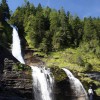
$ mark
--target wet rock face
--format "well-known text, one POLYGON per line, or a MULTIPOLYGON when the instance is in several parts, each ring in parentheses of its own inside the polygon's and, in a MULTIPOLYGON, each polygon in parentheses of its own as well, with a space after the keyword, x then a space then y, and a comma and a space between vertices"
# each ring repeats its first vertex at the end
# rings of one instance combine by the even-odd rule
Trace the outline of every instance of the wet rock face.
MULTIPOLYGON (((14 67, 14 65, 19 62, 11 55, 11 53, 5 49, 4 48, 0 48, 0 100, 34 100, 34 96, 32 82, 31 68, 30 67, 25 65, 22 65, 19 67, 21 69, 18 69, 18 67, 14 67)), ((51 68, 53 74, 55 78, 55 82, 54 91, 55 99, 53 100, 83 100, 85 99, 82 99, 84 97, 80 97, 78 98, 82 98, 80 99, 74 99, 77 98, 77 97, 73 96, 73 91, 71 90, 69 80, 65 73, 60 69, 57 67, 55 69, 53 65, 53 68, 51 68)), ((29 65, 31 65, 38 64, 38 66, 40 66, 39 64, 43 63, 41 60, 35 58, 31 58, 32 54, 28 54, 30 55, 26 57, 27 63, 29 65)), ((16 65, 18 66, 20 65, 16 65)))
MULTIPOLYGON (((0 100, 34 100, 33 95, 32 83, 31 70, 32 69, 28 68, 26 70, 24 69, 14 69, 14 64, 18 63, 18 62, 12 55, 8 50, 1 46, 0 47, 0 100)), ((25 68, 24 66, 21 67, 25 68)))
POLYGON ((25 61, 26 65, 31 66, 37 65, 37 66, 42 64, 43 62, 37 58, 33 57, 29 57, 31 58, 25 59, 25 61))
MULTIPOLYGON (((10 71, 4 70, 4 73, 2 75, 0 87, 1 92, 0 93, 0 98, 3 98, 8 97, 7 100, 25 100, 23 99, 28 100, 33 100, 32 97, 33 97, 32 94, 33 94, 32 91, 32 79, 30 75, 26 74, 26 71, 17 71, 19 72, 15 71, 10 71), (15 99, 15 98, 19 98, 20 99, 15 99)), ((0 99, 0 100, 4 100, 2 99, 0 99)))
MULTIPOLYGON (((2 73, 4 69, 6 63, 7 64, 7 60, 9 60, 11 63, 14 63, 15 62, 15 63, 18 62, 12 55, 12 54, 5 48, 3 46, 0 45, 0 73, 2 73), (11 61, 12 61, 12 62, 11 61)), ((11 68, 12 64, 9 64, 9 66, 6 66, 11 68), (10 66, 11 65, 11 66, 10 66)))
POLYGON ((43 61, 39 59, 41 58, 37 56, 33 56, 34 50, 33 50, 28 49, 24 51, 25 53, 24 54, 24 58, 26 65, 30 66, 37 65, 37 66, 42 64, 43 62, 43 61))
POLYGON ((71 92, 70 85, 69 81, 65 79, 65 80, 60 81, 55 83, 55 88, 54 92, 56 100, 64 100, 68 99, 71 100, 71 92))
POLYGON ((55 90, 54 94, 55 93, 56 100, 67 100, 65 99, 70 100, 85 100, 84 97, 77 97, 74 93, 74 91, 72 91, 69 81, 69 80, 67 77, 66 79, 56 83, 55 90), (82 99, 79 99, 80 98, 82 99))

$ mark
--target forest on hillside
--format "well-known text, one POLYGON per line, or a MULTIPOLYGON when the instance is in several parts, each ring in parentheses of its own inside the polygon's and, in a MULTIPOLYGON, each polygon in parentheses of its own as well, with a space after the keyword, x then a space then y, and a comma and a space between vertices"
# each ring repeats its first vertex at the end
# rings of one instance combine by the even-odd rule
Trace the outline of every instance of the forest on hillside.
POLYGON ((1 4, 0 5, 0 43, 4 45, 5 46, 9 46, 11 43, 11 39, 12 31, 8 24, 7 23, 17 26, 20 35, 24 36, 29 46, 34 49, 37 49, 46 53, 53 51, 56 51, 68 48, 82 48, 83 51, 87 53, 90 52, 94 53, 99 59, 100 57, 100 18, 94 18, 90 16, 90 17, 82 19, 75 15, 75 16, 70 13, 69 11, 67 12, 66 13, 62 6, 62 8, 58 10, 57 10, 47 7, 42 7, 40 3, 36 8, 34 5, 27 1, 21 6, 16 9, 12 14, 6 1, 7 0, 2 0, 1 4), (7 21, 7 22, 5 21, 6 19, 7 21))

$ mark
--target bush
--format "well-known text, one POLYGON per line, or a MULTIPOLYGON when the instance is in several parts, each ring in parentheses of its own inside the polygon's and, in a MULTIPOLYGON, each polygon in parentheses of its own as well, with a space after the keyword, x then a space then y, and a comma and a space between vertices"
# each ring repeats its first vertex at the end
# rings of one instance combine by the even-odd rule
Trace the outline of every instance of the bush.
POLYGON ((94 68, 93 67, 90 63, 86 62, 88 63, 85 63, 85 69, 86 71, 90 71, 94 68))
POLYGON ((51 66, 50 69, 51 67, 51 72, 52 72, 55 78, 55 82, 56 80, 58 82, 63 80, 66 79, 67 76, 65 72, 57 66, 51 66))
POLYGON ((76 59, 78 60, 76 61, 78 65, 83 66, 84 66, 84 61, 80 56, 76 59))
POLYGON ((20 63, 17 63, 13 65, 13 69, 11 70, 16 71, 28 71, 29 70, 30 72, 31 68, 31 67, 28 66, 20 63))
POLYGON ((100 96, 100 88, 97 88, 96 90, 96 94, 100 96))

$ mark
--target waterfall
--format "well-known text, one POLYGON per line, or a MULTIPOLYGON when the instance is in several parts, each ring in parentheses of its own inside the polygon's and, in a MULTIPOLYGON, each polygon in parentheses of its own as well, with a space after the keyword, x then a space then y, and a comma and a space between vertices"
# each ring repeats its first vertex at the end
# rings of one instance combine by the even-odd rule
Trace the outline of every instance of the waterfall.
MULTIPOLYGON (((40 67, 36 66, 30 66, 32 70, 33 84, 34 96, 35 100, 54 100, 53 93, 53 89, 54 79, 51 74, 50 69, 47 68, 47 69, 44 67, 38 66, 40 67)), ((83 86, 80 81, 76 78, 74 76, 68 69, 63 68, 63 69, 69 78, 72 90, 73 90, 75 95, 78 96, 84 96, 85 98, 85 100, 88 100, 87 94, 83 86)), ((17 30, 14 26, 13 29, 13 37, 12 52, 13 56, 17 59, 22 63, 25 64, 24 60, 21 54, 21 48, 20 41, 17 30)))
MULTIPOLYGON (((85 96, 85 100, 88 100, 88 97, 86 92, 81 82, 76 78, 74 76, 68 69, 64 68, 61 68, 64 70, 68 77, 71 85, 71 88, 74 92, 75 96, 79 96, 77 97, 81 96, 85 96)), ((82 100, 83 100, 83 99, 82 98, 82 100)))
POLYGON ((35 100, 53 100, 53 92, 52 94, 54 80, 53 79, 51 76, 50 70, 49 69, 45 69, 45 67, 41 68, 43 67, 31 66, 32 70, 33 84, 33 88, 34 92, 35 100))
MULTIPOLYGON (((30 66, 32 70, 33 83, 33 87, 35 100, 53 100, 53 92, 52 94, 54 80, 53 79, 51 76, 51 73, 49 69, 45 69, 45 67, 41 68, 40 68, 37 66, 30 66)), ((21 48, 20 41, 17 30, 16 28, 12 26, 13 28, 13 38, 12 51, 12 55, 18 60, 22 63, 25 64, 24 60, 21 54, 21 48)))
POLYGON ((12 26, 13 28, 13 38, 12 51, 12 55, 19 61, 23 64, 25 64, 23 57, 22 59, 21 48, 20 41, 17 30, 16 28, 12 26))

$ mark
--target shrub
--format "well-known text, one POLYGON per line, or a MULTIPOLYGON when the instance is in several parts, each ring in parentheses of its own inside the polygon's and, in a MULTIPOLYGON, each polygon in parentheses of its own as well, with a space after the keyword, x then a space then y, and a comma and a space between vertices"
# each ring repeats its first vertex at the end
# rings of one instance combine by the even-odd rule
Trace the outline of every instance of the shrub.
POLYGON ((86 71, 90 71, 94 68, 93 67, 90 63, 86 62, 88 63, 85 63, 85 69, 86 71))
POLYGON ((58 82, 63 80, 67 78, 65 77, 67 77, 65 72, 57 66, 52 66, 50 67, 53 74, 55 78, 55 82, 56 80, 58 82))
POLYGON ((97 88, 96 90, 96 94, 100 96, 100 88, 97 88))
POLYGON ((76 59, 78 60, 76 61, 78 65, 83 66, 84 66, 84 61, 80 56, 76 59))

